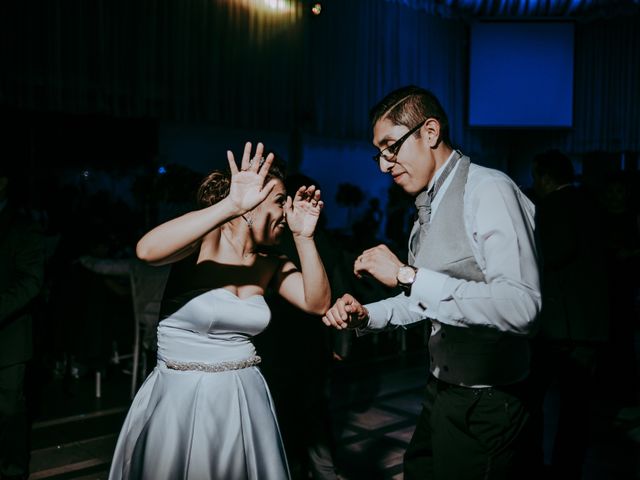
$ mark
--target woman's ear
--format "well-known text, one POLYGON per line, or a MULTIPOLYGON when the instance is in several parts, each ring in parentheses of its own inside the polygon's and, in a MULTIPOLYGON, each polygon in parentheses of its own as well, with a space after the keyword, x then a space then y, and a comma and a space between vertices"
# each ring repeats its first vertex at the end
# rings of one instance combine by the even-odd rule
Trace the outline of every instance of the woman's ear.
POLYGON ((431 149, 437 148, 440 143, 440 124, 438 120, 434 118, 428 118, 425 123, 421 129, 422 133, 425 137, 428 145, 431 149))

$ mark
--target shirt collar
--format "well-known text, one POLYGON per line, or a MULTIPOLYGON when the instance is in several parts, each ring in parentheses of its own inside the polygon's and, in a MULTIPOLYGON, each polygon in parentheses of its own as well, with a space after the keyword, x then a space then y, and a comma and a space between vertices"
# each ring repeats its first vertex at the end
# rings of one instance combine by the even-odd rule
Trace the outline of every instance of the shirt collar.
POLYGON ((428 187, 423 190, 419 193, 415 199, 415 203, 416 207, 418 207, 426 205, 429 195, 429 193, 444 170, 445 166, 456 156, 458 151, 454 149, 448 158, 436 171, 429 183, 428 187))
POLYGON ((428 187, 425 191, 429 191, 433 186, 444 170, 445 167, 452 159, 457 153, 457 150, 453 149, 451 153, 447 160, 437 169, 429 183, 428 187))

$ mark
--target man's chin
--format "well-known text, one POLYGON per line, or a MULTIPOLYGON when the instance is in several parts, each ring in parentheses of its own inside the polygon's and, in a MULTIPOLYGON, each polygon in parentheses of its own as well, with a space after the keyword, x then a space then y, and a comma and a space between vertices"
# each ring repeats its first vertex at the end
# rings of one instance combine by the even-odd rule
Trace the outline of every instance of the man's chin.
POLYGON ((424 189, 422 188, 418 188, 414 185, 409 184, 407 185, 400 185, 404 192, 411 196, 416 196, 424 189))
POLYGON ((398 187, 402 188, 404 192, 410 195, 414 196, 418 194, 423 188, 419 188, 406 173, 401 174, 401 175, 394 179, 394 181, 398 187))

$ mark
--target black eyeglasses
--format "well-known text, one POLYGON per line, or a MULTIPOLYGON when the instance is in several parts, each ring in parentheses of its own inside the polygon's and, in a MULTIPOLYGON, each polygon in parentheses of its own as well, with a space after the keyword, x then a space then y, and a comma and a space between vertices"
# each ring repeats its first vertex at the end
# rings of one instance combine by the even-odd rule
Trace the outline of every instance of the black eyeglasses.
POLYGON ((377 164, 379 164, 381 158, 390 163, 396 163, 395 158, 404 142, 414 133, 425 123, 426 119, 423 120, 391 145, 382 150, 372 157, 374 162, 377 164))

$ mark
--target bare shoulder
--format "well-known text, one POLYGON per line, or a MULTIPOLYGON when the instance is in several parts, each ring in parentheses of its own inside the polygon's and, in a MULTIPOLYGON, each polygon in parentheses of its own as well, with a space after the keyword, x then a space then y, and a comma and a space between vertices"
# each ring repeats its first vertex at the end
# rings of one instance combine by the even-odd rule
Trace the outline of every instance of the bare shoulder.
POLYGON ((262 252, 258 254, 257 263, 262 270, 267 270, 274 274, 283 268, 289 263, 291 263, 287 256, 280 254, 273 253, 269 252, 262 252))

